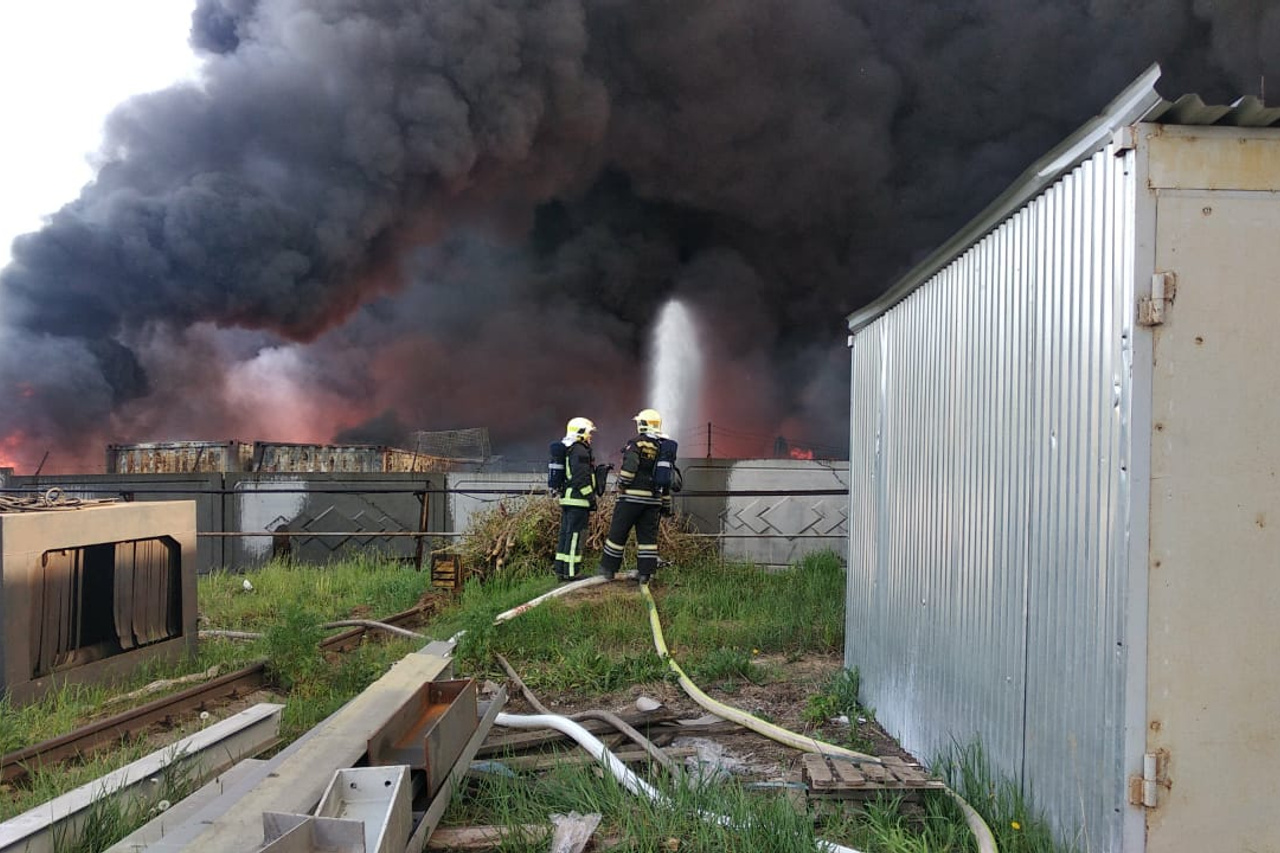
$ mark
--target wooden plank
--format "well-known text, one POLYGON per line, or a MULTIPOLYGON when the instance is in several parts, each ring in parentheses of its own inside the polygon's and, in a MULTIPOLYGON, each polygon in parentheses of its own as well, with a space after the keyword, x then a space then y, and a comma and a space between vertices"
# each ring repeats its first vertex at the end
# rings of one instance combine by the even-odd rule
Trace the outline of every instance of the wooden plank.
POLYGON ((835 757, 830 757, 827 763, 831 767, 841 786, 850 787, 860 787, 867 783, 867 778, 855 764, 851 761, 835 757))
POLYGON ((882 765, 870 764, 863 765, 863 773, 868 783, 872 785, 889 781, 890 777, 888 772, 882 765))
POLYGON ((802 758, 805 775, 812 787, 821 788, 830 788, 837 785, 823 756, 812 754, 804 754, 802 758))
POLYGON ((516 827, 502 825, 461 827, 438 827, 427 840, 426 850, 489 850, 500 845, 509 839, 526 839, 537 842, 543 841, 551 836, 552 828, 548 825, 527 824, 516 827))

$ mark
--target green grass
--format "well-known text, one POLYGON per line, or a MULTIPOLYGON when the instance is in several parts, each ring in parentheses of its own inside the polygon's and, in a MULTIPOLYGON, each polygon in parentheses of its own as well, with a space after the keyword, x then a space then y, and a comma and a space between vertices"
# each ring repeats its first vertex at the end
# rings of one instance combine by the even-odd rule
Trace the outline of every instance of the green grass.
POLYGON ((98 853, 120 840, 155 816, 194 792, 197 786, 191 765, 180 756, 170 755, 171 762, 152 779, 156 784, 133 788, 131 796, 110 796, 116 792, 103 789, 87 809, 75 834, 56 830, 53 834, 53 846, 56 853, 98 853))
POLYGON ((275 623, 282 607, 300 605, 325 614, 328 620, 385 616, 404 611, 414 606, 429 586, 430 575, 394 562, 365 557, 319 566, 276 561, 251 574, 216 572, 199 578, 199 607, 209 626, 226 629, 256 630, 275 623), (254 589, 248 592, 242 587, 247 577, 254 589))
MULTIPOLYGON (((656 588, 668 648, 695 681, 767 683, 770 673, 753 661, 759 653, 836 653, 843 649, 844 568, 834 554, 811 555, 797 567, 782 572, 763 572, 749 565, 706 560, 693 565, 665 567, 656 588)), ((494 616, 553 587, 550 581, 541 578, 467 586, 459 611, 442 621, 464 632, 455 656, 464 668, 497 676, 501 674, 493 662, 495 653, 506 655, 533 690, 605 693, 628 685, 666 679, 670 672, 655 652, 647 611, 639 603, 639 593, 583 601, 573 596, 553 599, 500 626, 492 626, 494 616)))
MULTIPOLYGON (((781 799, 751 794, 738 787, 699 781, 683 775, 679 780, 660 779, 652 783, 663 799, 659 804, 628 792, 611 774, 596 774, 591 768, 561 767, 542 774, 485 777, 467 795, 454 797, 444 818, 444 825, 496 824, 513 826, 546 825, 549 814, 598 813, 604 818, 594 837, 622 839, 619 851, 651 851, 678 850, 682 853, 717 853, 728 850, 761 853, 789 853, 816 849, 814 822, 781 799)), ((507 853, 546 851, 547 840, 514 838, 496 848, 507 853)))
POLYGON ((812 652, 839 653, 843 648, 845 578, 843 566, 834 554, 824 553, 807 556, 798 566, 783 571, 765 572, 747 564, 710 562, 672 571, 661 601, 664 630, 670 649, 696 669, 699 656, 721 648, 755 649, 764 653, 812 652), (679 646, 689 647, 687 654, 680 651, 679 646))
POLYGON ((958 744, 934 762, 931 768, 939 775, 985 819, 994 834, 999 850, 1005 853, 1074 853, 1074 848, 1057 844, 1048 825, 1035 810, 1033 805, 1015 783, 995 775, 980 743, 962 745, 958 744))
POLYGON ((0 697, 0 754, 7 754, 72 730, 113 692, 105 687, 72 685, 59 688, 34 703, 18 708, 13 707, 6 697, 0 697))
POLYGON ((972 835, 955 803, 943 793, 932 792, 925 797, 923 803, 906 809, 899 797, 884 795, 859 810, 836 811, 828 803, 818 807, 818 821, 824 838, 869 853, 968 853, 976 848, 972 835))

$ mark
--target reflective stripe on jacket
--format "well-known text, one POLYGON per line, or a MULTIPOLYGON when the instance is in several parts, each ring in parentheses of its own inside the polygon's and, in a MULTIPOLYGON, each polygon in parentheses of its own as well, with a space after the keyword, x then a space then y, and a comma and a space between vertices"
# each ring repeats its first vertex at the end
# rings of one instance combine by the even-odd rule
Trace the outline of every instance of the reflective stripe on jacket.
POLYGON ((594 463, 590 446, 583 441, 576 441, 568 448, 566 459, 568 481, 560 502, 561 506, 593 507, 595 503, 594 486, 594 463))

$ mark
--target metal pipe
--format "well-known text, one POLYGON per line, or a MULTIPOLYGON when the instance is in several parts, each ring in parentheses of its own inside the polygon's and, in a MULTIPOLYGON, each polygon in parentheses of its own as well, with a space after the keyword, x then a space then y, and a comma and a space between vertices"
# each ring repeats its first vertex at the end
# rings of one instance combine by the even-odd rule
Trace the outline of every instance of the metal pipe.
MULTIPOLYGON (((318 626, 323 629, 329 629, 343 627, 358 627, 382 631, 410 639, 426 639, 425 635, 420 634, 382 622, 367 620, 351 619, 353 620, 340 620, 324 623, 318 626)), ((241 640, 256 640, 262 637, 261 633, 221 629, 202 629, 198 632, 200 637, 212 637, 241 640)))

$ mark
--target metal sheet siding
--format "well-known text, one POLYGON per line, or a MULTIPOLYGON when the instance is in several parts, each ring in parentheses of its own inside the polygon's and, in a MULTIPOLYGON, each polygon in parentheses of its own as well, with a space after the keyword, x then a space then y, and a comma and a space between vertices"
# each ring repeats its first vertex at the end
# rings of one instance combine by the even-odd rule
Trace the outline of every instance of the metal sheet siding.
POLYGON ((1132 154, 1121 157, 1101 151, 1052 184, 852 338, 850 573, 846 664, 860 667, 865 698, 886 728, 925 761, 977 738, 999 774, 1034 783, 1034 799, 1066 834, 1087 826, 1091 849, 1116 848, 1121 818, 1123 661, 1120 651, 1124 604, 1127 413, 1132 391, 1125 356, 1132 334, 1133 202, 1132 154))

